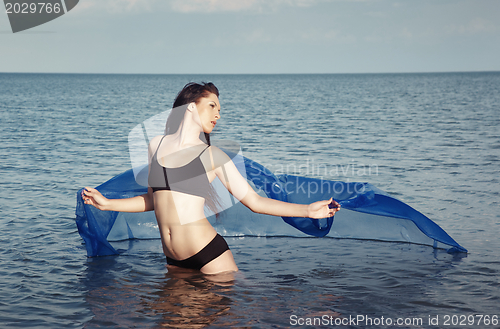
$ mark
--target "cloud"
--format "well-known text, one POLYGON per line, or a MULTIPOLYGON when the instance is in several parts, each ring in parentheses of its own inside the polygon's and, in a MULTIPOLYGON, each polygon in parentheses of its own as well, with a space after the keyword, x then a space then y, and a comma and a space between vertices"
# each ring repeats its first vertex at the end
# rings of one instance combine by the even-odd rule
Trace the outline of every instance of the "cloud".
POLYGON ((498 31, 498 27, 494 24, 488 20, 481 18, 474 18, 466 24, 454 25, 449 25, 445 27, 445 31, 449 34, 468 35, 474 35, 480 33, 489 33, 498 31))
POLYGON ((80 2, 78 7, 80 11, 97 10, 115 14, 126 13, 130 13, 168 11, 187 13, 193 13, 198 12, 203 13, 226 12, 236 12, 247 11, 261 13, 263 12, 274 11, 283 6, 302 7, 309 7, 318 3, 333 0, 86 0, 80 2))
POLYGON ((195 12, 230 12, 247 11, 262 12, 266 10, 274 10, 281 6, 309 7, 323 0, 236 0, 171 0, 171 8, 175 11, 186 13, 195 12))
POLYGON ((83 11, 86 10, 97 10, 112 13, 130 13, 168 11, 187 13, 239 12, 244 11, 260 13, 272 12, 284 7, 300 7, 298 8, 310 7, 320 3, 331 2, 348 2, 371 1, 373 0, 86 0, 80 2, 78 8, 83 11))
POLYGON ((151 12, 159 8, 163 7, 165 1, 153 0, 87 0, 83 1, 80 1, 79 5, 77 8, 82 11, 93 10, 97 10, 106 12, 111 13, 130 13, 147 12, 151 12))
POLYGON ((173 0, 171 3, 172 10, 185 13, 194 12, 205 12, 228 11, 238 11, 245 10, 257 7, 261 1, 257 0, 240 0, 236 1, 232 0, 173 0))

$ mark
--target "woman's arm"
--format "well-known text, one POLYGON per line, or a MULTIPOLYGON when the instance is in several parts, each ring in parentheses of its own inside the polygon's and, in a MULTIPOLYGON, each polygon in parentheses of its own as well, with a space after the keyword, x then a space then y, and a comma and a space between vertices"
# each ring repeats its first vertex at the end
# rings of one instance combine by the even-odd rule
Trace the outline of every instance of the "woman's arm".
POLYGON ((283 202, 281 201, 263 197, 257 194, 251 187, 248 194, 240 201, 254 212, 277 216, 296 217, 323 218, 332 217, 340 209, 340 205, 332 199, 319 201, 309 204, 298 204, 283 202), (328 207, 332 203, 332 208, 328 207))
MULTIPOLYGON (((82 192, 82 197, 85 204, 93 205, 95 207, 100 210, 108 211, 131 212, 142 212, 154 210, 154 205, 153 192, 151 187, 148 187, 148 193, 131 198, 119 199, 108 199, 101 194, 98 190, 89 187, 85 187, 82 192)), ((148 165, 150 171, 151 165, 151 161, 156 149, 157 149, 163 135, 158 135, 152 139, 148 147, 148 165)))
POLYGON ((340 209, 340 205, 331 198, 328 200, 324 200, 304 205, 284 202, 268 198, 262 197, 253 190, 245 178, 241 175, 236 167, 229 157, 222 151, 216 147, 212 147, 216 164, 215 171, 220 180, 230 192, 242 203, 254 212, 268 215, 292 217, 326 218, 334 215, 340 209))
POLYGON ((148 193, 134 197, 122 199, 108 199, 101 194, 98 190, 89 187, 85 187, 82 192, 82 197, 85 203, 93 206, 100 210, 126 212, 142 212, 154 210, 154 206, 152 189, 149 186, 148 193))

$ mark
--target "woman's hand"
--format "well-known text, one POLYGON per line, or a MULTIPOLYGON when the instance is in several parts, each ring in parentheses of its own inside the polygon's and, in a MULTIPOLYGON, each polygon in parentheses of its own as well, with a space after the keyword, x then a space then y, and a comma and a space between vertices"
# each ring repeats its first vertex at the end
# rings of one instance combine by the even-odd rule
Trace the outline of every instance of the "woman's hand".
POLYGON ((334 216, 336 212, 340 210, 340 204, 335 201, 332 198, 328 200, 319 201, 312 203, 308 206, 308 217, 318 219, 322 218, 326 218, 334 216))
POLYGON ((95 207, 100 210, 107 210, 107 207, 109 203, 109 199, 108 199, 102 195, 99 191, 93 188, 89 187, 85 187, 82 192, 82 197, 84 201, 85 204, 91 205, 95 207))

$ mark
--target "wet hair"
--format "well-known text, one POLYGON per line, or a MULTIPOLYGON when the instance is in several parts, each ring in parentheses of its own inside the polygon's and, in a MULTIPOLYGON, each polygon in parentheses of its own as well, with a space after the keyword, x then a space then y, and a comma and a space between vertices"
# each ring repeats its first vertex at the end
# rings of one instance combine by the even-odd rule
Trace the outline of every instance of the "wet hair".
MULTIPOLYGON (((201 98, 210 96, 210 94, 214 94, 219 98, 219 92, 216 86, 210 82, 206 83, 202 82, 201 84, 193 82, 190 82, 184 86, 182 90, 178 93, 172 107, 172 111, 167 121, 165 133, 167 135, 174 134, 178 130, 183 119, 187 108, 187 105, 193 102, 198 103, 201 98)), ((200 139, 204 141, 210 146, 210 135, 204 132, 200 135, 200 139)))
MULTIPOLYGON (((179 128, 184 118, 185 112, 187 108, 187 105, 193 102, 198 103, 201 98, 207 97, 211 94, 215 94, 219 98, 219 92, 216 86, 212 82, 204 83, 198 83, 190 82, 184 86, 182 90, 178 93, 172 107, 172 111, 166 123, 165 135, 170 135, 175 133, 179 128)), ((222 209, 218 195, 212 185, 210 185, 208 193, 208 198, 205 199, 208 208, 216 215, 216 219, 219 220, 219 209, 222 209)), ((200 135, 200 139, 210 145, 210 134, 203 132, 200 135)))

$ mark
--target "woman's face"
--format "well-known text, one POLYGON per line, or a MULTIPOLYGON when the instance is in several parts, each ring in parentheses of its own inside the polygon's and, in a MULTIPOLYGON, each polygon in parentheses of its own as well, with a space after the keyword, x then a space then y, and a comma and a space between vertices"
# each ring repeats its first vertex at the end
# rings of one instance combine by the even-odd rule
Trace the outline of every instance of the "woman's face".
POLYGON ((207 97, 200 98, 196 104, 202 128, 205 133, 211 133, 214 128, 217 121, 220 117, 220 106, 218 97, 212 93, 207 97))

